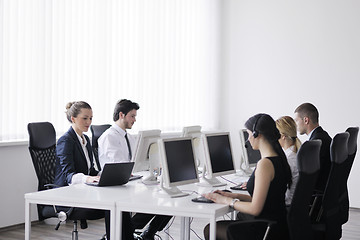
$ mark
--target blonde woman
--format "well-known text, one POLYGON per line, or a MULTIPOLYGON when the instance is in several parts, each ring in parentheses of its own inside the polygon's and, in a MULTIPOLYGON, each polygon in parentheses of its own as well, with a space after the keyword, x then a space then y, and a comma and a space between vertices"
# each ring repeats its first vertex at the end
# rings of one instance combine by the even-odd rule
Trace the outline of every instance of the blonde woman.
POLYGON ((279 142, 284 151, 291 169, 292 175, 292 183, 291 188, 286 191, 285 200, 286 205, 289 206, 291 203, 292 199, 298 179, 297 156, 297 152, 301 145, 301 143, 297 135, 297 130, 295 121, 289 116, 283 116, 276 120, 276 126, 279 131, 281 135, 279 142))

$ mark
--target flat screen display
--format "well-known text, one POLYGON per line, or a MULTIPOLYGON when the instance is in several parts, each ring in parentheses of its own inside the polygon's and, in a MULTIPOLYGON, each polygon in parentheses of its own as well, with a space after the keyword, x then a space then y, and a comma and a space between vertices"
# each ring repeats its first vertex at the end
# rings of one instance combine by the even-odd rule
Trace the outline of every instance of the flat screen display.
POLYGON ((253 165, 255 164, 261 159, 261 155, 259 150, 254 150, 251 145, 250 142, 247 141, 248 137, 249 136, 247 131, 245 130, 243 130, 243 133, 246 147, 245 145, 245 147, 248 159, 248 163, 249 165, 253 165))
POLYGON ((229 137, 229 135, 225 134, 226 135, 221 135, 207 136, 207 140, 210 160, 211 162, 212 172, 215 173, 227 172, 228 171, 234 170, 234 166, 233 161, 231 149, 229 137))
POLYGON ((170 183, 173 183, 197 179, 197 174, 194 156, 191 139, 185 139, 187 140, 166 141, 164 144, 168 168, 169 178, 170 183))

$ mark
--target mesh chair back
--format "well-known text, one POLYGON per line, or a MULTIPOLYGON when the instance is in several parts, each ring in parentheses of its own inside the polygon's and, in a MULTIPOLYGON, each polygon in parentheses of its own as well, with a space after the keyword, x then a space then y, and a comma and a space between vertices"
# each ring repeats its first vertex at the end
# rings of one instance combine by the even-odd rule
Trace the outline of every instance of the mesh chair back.
POLYGON ((48 122, 40 122, 36 123, 28 123, 29 141, 29 149, 38 180, 38 190, 40 191, 46 189, 44 186, 46 184, 52 184, 54 180, 54 172, 56 160, 56 135, 55 130, 52 124, 48 122))
MULTIPOLYGON (((48 189, 44 186, 47 184, 53 184, 54 180, 55 173, 56 153, 56 135, 55 130, 52 124, 48 122, 38 122, 34 123, 28 123, 29 143, 29 150, 32 160, 33 164, 38 180, 38 191, 48 189)), ((46 218, 42 213, 42 211, 45 206, 43 205, 38 205, 38 210, 39 220, 42 220, 46 218)))
POLYGON ((341 239, 341 220, 340 203, 339 199, 340 195, 340 187, 345 179, 344 178, 341 173, 345 162, 348 157, 348 145, 349 133, 345 132, 343 133, 339 133, 335 135, 331 143, 330 147, 331 167, 326 187, 325 188, 321 208, 318 216, 317 221, 325 224, 325 237, 331 239, 341 239))
POLYGON ((109 124, 106 124, 102 125, 91 125, 90 128, 92 135, 92 148, 94 153, 95 159, 96 162, 99 170, 101 170, 100 163, 99 165, 98 148, 98 141, 97 143, 98 138, 102 135, 102 133, 112 126, 109 124))
POLYGON ((293 197, 291 205, 288 212, 288 222, 289 232, 292 239, 314 239, 312 231, 311 223, 308 211, 311 200, 312 195, 320 168, 320 156, 321 140, 311 140, 303 143, 299 150, 297 154, 297 162, 299 174, 298 180, 293 197))

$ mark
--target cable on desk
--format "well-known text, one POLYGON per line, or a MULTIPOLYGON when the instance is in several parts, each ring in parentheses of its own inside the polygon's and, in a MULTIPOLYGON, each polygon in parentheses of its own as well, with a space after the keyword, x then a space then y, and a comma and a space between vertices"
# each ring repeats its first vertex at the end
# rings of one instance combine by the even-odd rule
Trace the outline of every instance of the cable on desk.
POLYGON ((236 183, 222 176, 219 177, 226 181, 235 185, 238 185, 238 183, 236 183))
POLYGON ((181 190, 184 192, 189 192, 190 195, 195 194, 199 195, 199 193, 195 191, 191 190, 181 190))

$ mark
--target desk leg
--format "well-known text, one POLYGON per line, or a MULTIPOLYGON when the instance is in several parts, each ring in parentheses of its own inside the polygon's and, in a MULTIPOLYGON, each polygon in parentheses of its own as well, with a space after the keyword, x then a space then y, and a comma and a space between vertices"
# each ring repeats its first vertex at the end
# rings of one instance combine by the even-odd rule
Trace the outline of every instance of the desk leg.
POLYGON ((210 221, 210 240, 216 240, 216 218, 214 217, 215 218, 211 218, 210 221))
POLYGON ((188 217, 181 217, 181 226, 180 239, 183 240, 189 240, 190 238, 190 218, 188 217))
MULTIPOLYGON (((113 239, 120 240, 121 240, 122 232, 122 211, 120 211, 116 210, 116 214, 113 215, 115 215, 114 218, 117 218, 111 221, 115 224, 116 221, 116 225, 114 229, 116 229, 116 237, 113 239)), ((113 234, 112 232, 111 234, 113 234)))
POLYGON ((30 202, 29 204, 28 200, 25 200, 25 240, 30 240, 31 234, 31 215, 30 202))

